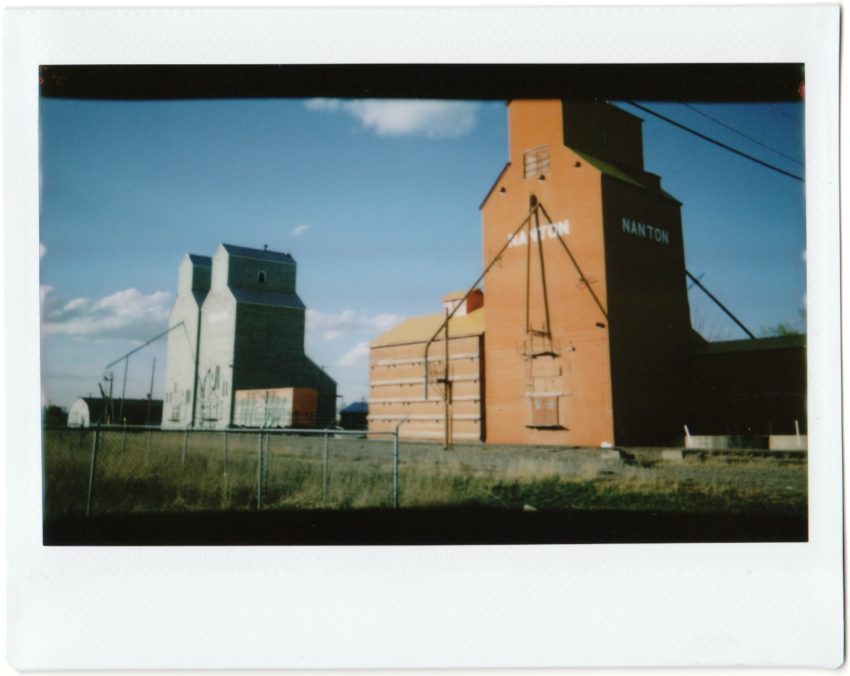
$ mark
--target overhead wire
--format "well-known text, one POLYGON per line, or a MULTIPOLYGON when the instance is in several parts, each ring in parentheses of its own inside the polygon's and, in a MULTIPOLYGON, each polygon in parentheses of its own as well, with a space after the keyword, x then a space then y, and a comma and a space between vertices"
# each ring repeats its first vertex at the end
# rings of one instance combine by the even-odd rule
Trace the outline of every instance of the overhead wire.
POLYGON ((699 109, 692 105, 685 102, 678 102, 682 105, 702 116, 714 122, 719 125, 759 146, 795 163, 802 166, 803 162, 770 146, 735 128, 721 120, 699 109))
POLYGON ((787 119, 795 122, 799 122, 799 121, 781 109, 777 107, 775 103, 771 103, 770 106, 772 110, 773 110, 787 119))
POLYGON ((640 104, 626 100, 623 102, 632 106, 687 132, 757 164, 773 171, 789 177, 801 182, 805 182, 803 177, 797 175, 759 159, 751 155, 719 141, 672 119, 640 104))

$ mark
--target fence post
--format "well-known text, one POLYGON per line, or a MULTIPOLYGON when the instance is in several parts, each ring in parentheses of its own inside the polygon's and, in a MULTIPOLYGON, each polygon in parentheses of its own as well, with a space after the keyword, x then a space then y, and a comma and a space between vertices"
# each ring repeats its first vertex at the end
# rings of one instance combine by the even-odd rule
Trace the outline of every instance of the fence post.
POLYGON ((393 483, 392 487, 393 497, 393 508, 397 509, 399 504, 398 491, 399 450, 399 428, 408 420, 407 416, 397 424, 393 433, 393 456, 392 461, 393 483))
POLYGON ((86 508, 86 517, 90 516, 93 493, 93 488, 97 454, 98 436, 99 429, 95 427, 94 432, 91 454, 89 479, 88 486, 86 508))
POLYGON ((225 428, 224 433, 224 475, 227 476, 228 470, 228 438, 227 431, 225 428))
POLYGON ((264 474, 264 490, 268 496, 269 480, 270 458, 270 434, 267 432, 265 435, 265 451, 264 474))
POLYGON ((398 454, 399 450, 398 437, 398 429, 396 429, 393 435, 393 468, 392 483, 393 505, 394 510, 398 508, 398 454))
POLYGON ((329 467, 328 436, 327 432, 324 433, 323 456, 323 503, 327 503, 328 491, 329 467))
POLYGON ((127 451, 126 450, 126 443, 127 425, 125 421, 124 424, 122 434, 122 453, 127 451))
POLYGON ((189 431, 187 427, 184 432, 184 436, 182 448, 181 463, 181 468, 185 468, 185 466, 189 431))
POLYGON ((146 453, 145 458, 145 462, 146 466, 149 465, 150 459, 151 442, 152 430, 148 427, 147 434, 146 453))
POLYGON ((227 430, 225 427, 223 440, 224 442, 224 461, 223 484, 223 489, 222 498, 226 505, 229 500, 229 489, 228 466, 228 435, 227 430))
POLYGON ((258 456, 257 479, 257 510, 261 509, 262 503, 262 476, 263 454, 263 436, 261 431, 258 435, 258 456))

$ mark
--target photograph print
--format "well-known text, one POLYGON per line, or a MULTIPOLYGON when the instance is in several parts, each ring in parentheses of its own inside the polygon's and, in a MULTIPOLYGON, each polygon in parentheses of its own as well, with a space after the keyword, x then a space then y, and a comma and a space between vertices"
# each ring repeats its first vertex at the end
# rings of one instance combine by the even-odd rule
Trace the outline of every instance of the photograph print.
POLYGON ((355 545, 802 542, 808 541, 808 463, 806 269, 805 69, 802 64, 610 65, 43 66, 39 67, 41 374, 43 414, 43 544, 48 545, 355 545))

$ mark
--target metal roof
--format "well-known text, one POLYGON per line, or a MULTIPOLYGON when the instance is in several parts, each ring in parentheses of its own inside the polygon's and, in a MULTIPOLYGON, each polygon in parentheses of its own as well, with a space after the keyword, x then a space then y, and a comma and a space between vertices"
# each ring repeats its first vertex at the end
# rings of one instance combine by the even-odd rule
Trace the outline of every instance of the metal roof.
POLYGON ((339 412, 342 414, 347 414, 368 413, 368 402, 358 401, 350 404, 344 408, 339 412))
POLYGON ((793 335, 715 342, 707 342, 699 346, 694 350, 694 354, 715 354, 783 349, 806 348, 806 334, 793 335))
MULTIPOLYGON (((568 146, 564 146, 577 155, 590 165, 605 175, 649 191, 655 192, 679 204, 682 203, 664 190, 654 185, 643 176, 638 173, 631 172, 615 165, 568 146)), ((482 209, 510 166, 510 161, 504 167, 490 189, 478 209, 482 209)), ((644 172, 645 176, 650 172, 644 172)))
POLYGON ((511 165, 510 161, 505 164, 505 165, 493 183, 479 206, 479 210, 483 208, 486 203, 496 187, 499 183, 511 165))
MULTIPOLYGON (((442 301, 460 300, 464 298, 469 290, 470 289, 460 289, 449 292, 442 297, 442 301)), ((481 292, 481 289, 476 288, 469 292, 470 297, 477 292, 481 292)))
POLYGON ((229 288, 237 302, 248 304, 262 305, 302 309, 306 307, 296 293, 281 291, 258 289, 253 289, 231 286, 229 288))
POLYGON ((191 253, 187 255, 191 262, 195 265, 203 267, 212 267, 212 257, 200 255, 191 253))
MULTIPOLYGON (((157 424, 161 421, 163 408, 163 399, 133 399, 127 398, 123 400, 123 411, 121 397, 113 397, 111 401, 112 414, 117 418, 111 422, 115 424, 122 424, 124 420, 117 420, 120 413, 129 425, 157 424)), ((109 400, 103 398, 81 397, 88 409, 90 424, 94 425, 106 418, 106 409, 109 404, 109 400)))
POLYGON ((230 244, 222 243, 221 246, 232 256, 265 261, 269 261, 291 263, 295 262, 293 258, 289 253, 243 247, 230 244))
MULTIPOLYGON (((638 172, 631 172, 623 168, 590 155, 586 153, 567 146, 573 152, 599 171, 604 175, 614 178, 649 191, 655 192, 669 199, 681 204, 676 198, 659 187, 654 185, 638 172)), ((645 176, 650 172, 642 172, 645 176)))
MULTIPOLYGON (((378 337, 370 343, 370 347, 380 347, 398 344, 422 342, 428 341, 440 327, 445 319, 444 314, 434 314, 409 318, 378 337)), ((449 320, 448 334, 450 338, 479 335, 484 334, 484 307, 475 310, 463 316, 456 316, 449 320)))

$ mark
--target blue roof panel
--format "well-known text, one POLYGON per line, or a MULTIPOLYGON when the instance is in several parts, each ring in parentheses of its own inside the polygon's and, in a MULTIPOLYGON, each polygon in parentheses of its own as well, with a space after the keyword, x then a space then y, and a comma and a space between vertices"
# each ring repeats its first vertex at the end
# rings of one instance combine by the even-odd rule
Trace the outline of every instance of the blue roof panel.
POLYGON ((249 248, 223 243, 221 246, 232 256, 258 260, 291 263, 295 263, 294 259, 289 253, 249 248))

